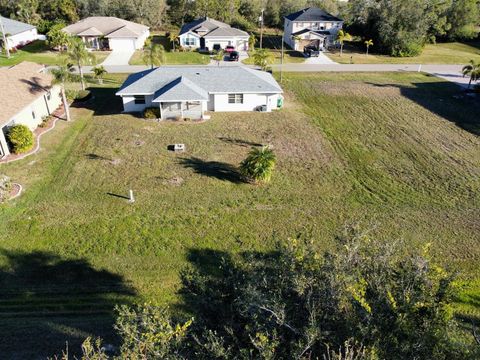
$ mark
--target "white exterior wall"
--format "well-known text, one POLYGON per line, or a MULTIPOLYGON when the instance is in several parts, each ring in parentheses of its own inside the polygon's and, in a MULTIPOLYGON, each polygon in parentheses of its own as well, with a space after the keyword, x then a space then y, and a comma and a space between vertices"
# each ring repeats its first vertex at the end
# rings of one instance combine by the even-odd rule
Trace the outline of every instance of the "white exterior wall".
POLYGON ((125 51, 132 51, 136 49, 136 39, 134 38, 112 38, 110 39, 109 40, 109 44, 110 50, 125 51))
POLYGON ((51 114, 61 105, 62 101, 59 86, 54 86, 50 91, 51 96, 49 101, 45 94, 38 98, 29 105, 21 110, 4 125, 0 129, 0 145, 2 149, 0 153, 5 151, 4 155, 8 155, 8 147, 2 131, 3 128, 21 124, 22 125, 26 125, 31 131, 35 130, 42 121, 42 118, 51 114), (35 113, 35 118, 33 117, 33 113, 35 113))
POLYGON ((293 26, 293 22, 287 19, 285 19, 284 24, 284 42, 288 45, 293 49, 294 47, 294 42, 292 38, 292 34, 293 32, 292 30, 293 26))
POLYGON ((223 50, 227 46, 232 45, 234 46, 236 50, 245 51, 249 50, 248 49, 248 37, 231 37, 227 38, 205 38, 205 46, 212 50, 215 44, 220 44, 220 45, 223 50))
POLYGON ((38 36, 36 27, 35 29, 28 30, 8 37, 7 39, 8 45, 9 43, 9 48, 16 47, 20 45, 24 45, 30 42, 37 40, 38 36))
POLYGON ((143 49, 145 42, 148 38, 150 35, 150 31, 148 30, 146 30, 141 36, 136 39, 135 45, 135 49, 138 50, 143 49))
MULTIPOLYGON (((292 49, 300 51, 302 49, 297 49, 296 41, 292 39, 292 34, 305 29, 318 30, 326 30, 330 31, 332 35, 329 36, 328 40, 331 42, 335 41, 338 32, 343 26, 343 21, 314 21, 310 22, 292 21, 285 19, 284 22, 284 39, 285 43, 289 45, 292 49)), ((306 34, 300 35, 301 39, 307 39, 306 34)))
POLYGON ((253 111, 259 106, 263 105, 267 105, 267 110, 270 111, 276 108, 277 104, 278 94, 247 94, 249 93, 243 95, 243 104, 232 104, 228 103, 228 94, 215 94, 214 99, 214 111, 228 112, 243 111, 253 111))
POLYGON ((183 47, 189 48, 193 48, 195 49, 200 47, 200 37, 199 39, 198 35, 193 35, 195 34, 188 32, 190 33, 186 33, 179 36, 180 45, 183 47), (186 41, 187 38, 193 38, 195 41, 193 45, 186 45, 185 41, 186 41))
POLYGON ((152 101, 154 97, 153 95, 146 95, 145 98, 145 104, 135 104, 134 100, 134 96, 122 96, 123 105, 124 109, 124 112, 142 112, 145 108, 150 107, 157 107, 160 105, 157 103, 152 103, 152 101))

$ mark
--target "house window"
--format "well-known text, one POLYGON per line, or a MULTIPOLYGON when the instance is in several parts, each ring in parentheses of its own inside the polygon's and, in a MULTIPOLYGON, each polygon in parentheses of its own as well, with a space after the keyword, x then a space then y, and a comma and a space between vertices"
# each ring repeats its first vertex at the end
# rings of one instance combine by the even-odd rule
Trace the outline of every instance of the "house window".
POLYGON ((47 100, 50 101, 51 99, 51 93, 49 90, 46 95, 47 100))
POLYGON ((145 96, 143 95, 135 95, 134 98, 134 103, 137 104, 144 104, 146 103, 145 98, 145 96))
POLYGON ((35 119, 36 119, 36 114, 34 110, 32 108, 32 118, 35 119))
POLYGON ((196 42, 194 37, 186 37, 184 41, 184 44, 187 46, 194 46, 196 42))
POLYGON ((228 103, 231 104, 243 104, 243 94, 228 94, 228 103))

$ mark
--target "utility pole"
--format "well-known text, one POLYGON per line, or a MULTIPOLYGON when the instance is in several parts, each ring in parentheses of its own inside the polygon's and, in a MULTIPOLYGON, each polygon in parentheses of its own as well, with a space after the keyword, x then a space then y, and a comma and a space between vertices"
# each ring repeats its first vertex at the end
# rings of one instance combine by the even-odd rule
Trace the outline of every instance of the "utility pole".
POLYGON ((281 58, 280 75, 280 83, 282 83, 283 79, 283 72, 284 54, 284 40, 283 36, 285 35, 282 35, 281 42, 281 58))
POLYGON ((261 10, 261 15, 259 21, 260 19, 260 49, 263 49, 263 34, 264 16, 264 9, 261 10))
POLYGON ((0 30, 2 34, 3 42, 4 46, 3 44, 4 48, 5 46, 7 58, 10 58, 10 53, 8 44, 5 31, 2 20, 2 18, 0 15, 0 30))

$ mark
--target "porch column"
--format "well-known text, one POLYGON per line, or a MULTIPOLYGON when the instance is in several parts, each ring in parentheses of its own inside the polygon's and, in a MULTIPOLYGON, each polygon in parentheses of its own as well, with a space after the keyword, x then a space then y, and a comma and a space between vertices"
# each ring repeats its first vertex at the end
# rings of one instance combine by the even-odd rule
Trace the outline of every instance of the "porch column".
POLYGON ((159 105, 159 109, 160 119, 163 119, 162 108, 162 104, 160 101, 159 105))
POLYGON ((183 109, 184 111, 184 105, 183 107, 184 103, 182 102, 180 102, 180 106, 181 116, 182 120, 184 118, 184 114, 183 109))
POLYGON ((201 101, 201 117, 202 121, 204 119, 205 103, 206 103, 205 101, 201 101))

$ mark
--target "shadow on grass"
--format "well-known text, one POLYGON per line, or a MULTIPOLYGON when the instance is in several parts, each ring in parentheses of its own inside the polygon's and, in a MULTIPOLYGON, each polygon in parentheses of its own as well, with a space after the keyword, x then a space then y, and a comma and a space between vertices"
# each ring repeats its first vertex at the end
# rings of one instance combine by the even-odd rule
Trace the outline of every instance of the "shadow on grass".
POLYGON ((219 137, 218 139, 226 143, 240 146, 245 147, 257 147, 262 146, 262 144, 254 142, 244 140, 240 139, 229 138, 225 137, 219 137))
POLYGON ((395 87, 399 88, 402 95, 441 117, 463 129, 475 135, 480 135, 480 118, 479 114, 480 100, 479 96, 473 97, 467 96, 458 85, 450 82, 427 82, 423 83, 412 83, 413 87, 408 87, 395 84, 386 84, 366 83, 377 87, 395 87))
POLYGON ((85 155, 88 159, 93 160, 111 161, 113 160, 111 159, 97 154, 91 153, 89 153, 85 155))
POLYGON ((93 111, 95 115, 113 115, 122 113, 123 109, 121 98, 115 95, 118 90, 117 88, 113 88, 97 87, 92 86, 87 89, 91 91, 92 98, 87 102, 73 102, 72 107, 82 108, 86 108, 93 111))
POLYGON ((190 158, 183 158, 179 161, 184 167, 193 169, 195 173, 209 177, 215 178, 219 180, 232 182, 233 183, 243 183, 241 175, 238 171, 236 167, 226 163, 213 161, 207 161, 194 157, 190 158))
POLYGON ((112 311, 115 305, 121 303, 129 303, 135 291, 121 276, 101 269, 96 269, 84 259, 63 259, 52 253, 38 251, 30 253, 18 251, 1 250, 0 255, 1 262, 0 273, 0 352, 3 358, 45 358, 61 352, 67 340, 74 355, 80 348, 81 342, 89 335, 100 336, 110 343, 117 342, 112 328, 114 320, 112 311))

